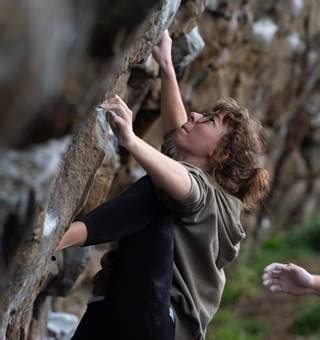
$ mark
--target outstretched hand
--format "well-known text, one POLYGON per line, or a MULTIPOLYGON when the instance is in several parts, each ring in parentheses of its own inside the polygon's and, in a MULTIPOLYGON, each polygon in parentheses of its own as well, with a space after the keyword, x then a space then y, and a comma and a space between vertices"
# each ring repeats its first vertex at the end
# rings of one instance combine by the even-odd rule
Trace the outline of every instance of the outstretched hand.
POLYGON ((117 138, 120 145, 127 148, 130 144, 132 140, 135 136, 132 126, 133 114, 124 101, 117 95, 109 99, 104 100, 104 101, 100 106, 106 110, 107 118, 110 124, 111 128, 113 132, 117 138))
POLYGON ((264 268, 264 273, 262 277, 263 285, 269 288, 273 292, 282 292, 293 295, 304 295, 309 294, 313 292, 313 275, 311 274, 303 268, 292 263, 288 264, 277 263, 273 263, 264 268))
POLYGON ((158 63, 161 68, 164 68, 169 65, 172 64, 172 57, 171 53, 172 45, 172 40, 169 34, 168 30, 165 30, 162 36, 160 43, 156 46, 153 49, 152 53, 154 58, 158 63))

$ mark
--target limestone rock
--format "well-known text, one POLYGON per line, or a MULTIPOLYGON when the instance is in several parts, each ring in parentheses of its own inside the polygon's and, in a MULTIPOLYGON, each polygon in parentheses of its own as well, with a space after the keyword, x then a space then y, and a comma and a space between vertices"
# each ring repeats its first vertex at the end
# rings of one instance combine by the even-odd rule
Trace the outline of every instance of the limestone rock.
POLYGON ((182 35, 188 34, 197 24, 206 6, 205 0, 185 0, 181 2, 181 5, 173 22, 170 28, 170 31, 176 38, 182 35))
POLYGON ((186 66, 190 64, 201 52, 203 49, 205 44, 200 34, 197 25, 187 34, 181 35, 176 39, 175 39, 172 47, 173 61, 178 76, 186 66))
POLYGON ((51 335, 54 339, 63 340, 69 340, 75 331, 79 321, 77 317, 75 315, 68 313, 61 313, 49 312, 48 319, 47 328, 48 326, 49 340, 51 335))
MULTIPOLYGON (((39 244, 43 237, 48 238, 48 232, 46 228, 42 229, 37 220, 43 215, 42 211, 47 208, 45 203, 48 198, 50 187, 52 186, 54 176, 59 167, 62 155, 69 143, 69 138, 63 138, 65 139, 53 141, 22 151, 12 151, 2 152, 1 159, 0 175, 2 186, 0 194, 1 199, 0 212, 0 231, 3 248, 1 252, 1 260, 11 272, 15 265, 16 259, 20 257, 21 265, 24 261, 22 257, 28 256, 28 253, 20 253, 19 249, 23 242, 39 244), (36 229, 32 227, 38 225, 36 229)), ((3 289, 7 282, 3 280, 10 278, 8 273, 2 276, 0 281, 3 289)), ((2 273, 7 273, 6 269, 2 267, 2 273)))

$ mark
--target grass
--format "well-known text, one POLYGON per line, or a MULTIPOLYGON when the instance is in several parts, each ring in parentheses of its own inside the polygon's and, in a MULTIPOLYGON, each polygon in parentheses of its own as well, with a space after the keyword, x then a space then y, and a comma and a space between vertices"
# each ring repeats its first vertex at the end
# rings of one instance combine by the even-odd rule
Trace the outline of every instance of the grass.
POLYGON ((253 318, 249 319, 241 318, 235 316, 229 309, 225 308, 221 308, 215 318, 214 322, 209 326, 208 333, 206 340, 260 340, 265 332, 265 327, 260 321, 253 318))
POLYGON ((320 304, 316 304, 304 310, 297 315, 291 324, 288 329, 289 333, 299 335, 308 335, 320 331, 320 304))

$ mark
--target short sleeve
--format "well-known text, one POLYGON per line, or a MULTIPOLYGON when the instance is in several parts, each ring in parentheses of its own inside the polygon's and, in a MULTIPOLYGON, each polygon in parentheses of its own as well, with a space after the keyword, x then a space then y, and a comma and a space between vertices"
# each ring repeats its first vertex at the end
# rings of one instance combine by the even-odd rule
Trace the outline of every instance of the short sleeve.
POLYGON ((163 191, 159 189, 158 194, 159 198, 165 206, 171 210, 180 214, 181 215, 191 215, 195 214, 201 210, 205 206, 207 198, 209 187, 208 182, 205 175, 202 170, 187 163, 181 162, 182 165, 184 165, 188 172, 189 176, 191 180, 191 188, 188 194, 184 197, 180 199, 174 199, 169 196, 163 191))

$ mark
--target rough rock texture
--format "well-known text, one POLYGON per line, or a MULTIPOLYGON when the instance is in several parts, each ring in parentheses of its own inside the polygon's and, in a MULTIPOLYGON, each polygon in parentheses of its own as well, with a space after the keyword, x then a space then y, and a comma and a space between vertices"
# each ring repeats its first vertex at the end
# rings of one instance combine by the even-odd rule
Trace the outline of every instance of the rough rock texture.
POLYGON ((207 111, 219 97, 231 96, 252 110, 267 128, 267 146, 265 162, 272 175, 271 191, 263 206, 244 216, 249 240, 260 239, 264 232, 285 224, 298 221, 316 212, 320 204, 320 165, 319 161, 320 125, 320 69, 319 65, 320 39, 320 3, 316 0, 251 1, 193 0, 156 0, 69 2, 62 1, 32 0, 22 3, 2 0, 0 14, 1 29, 0 38, 0 101, 2 112, 0 116, 0 239, 0 339, 34 339, 45 336, 48 311, 56 304, 56 295, 67 295, 92 253, 89 249, 70 250, 57 255, 57 261, 51 261, 51 256, 65 229, 76 216, 90 210, 144 173, 124 150, 119 150, 103 114, 94 109, 104 97, 116 93, 125 99, 136 115, 135 126, 137 133, 158 148, 160 143, 159 98, 160 86, 157 67, 149 56, 153 46, 157 43, 164 29, 169 28, 174 40, 173 56, 179 76, 182 94, 188 110, 207 111))
POLYGON ((200 53, 203 49, 205 45, 204 41, 199 33, 197 25, 191 31, 185 34, 180 35, 174 42, 172 48, 172 52, 174 57, 173 62, 176 66, 176 72, 178 78, 180 74, 200 53))

